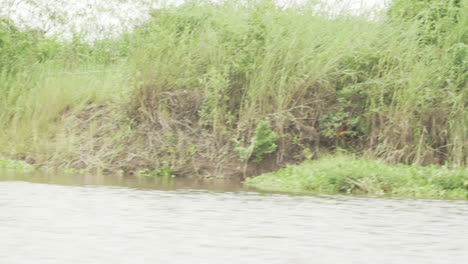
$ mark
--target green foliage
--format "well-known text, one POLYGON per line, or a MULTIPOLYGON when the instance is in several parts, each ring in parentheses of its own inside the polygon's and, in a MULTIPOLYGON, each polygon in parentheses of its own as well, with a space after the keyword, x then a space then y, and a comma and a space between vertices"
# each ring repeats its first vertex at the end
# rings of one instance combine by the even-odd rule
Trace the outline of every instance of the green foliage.
POLYGON ((238 146, 237 149, 242 160, 246 161, 252 158, 254 162, 258 162, 262 161, 267 154, 275 152, 277 150, 277 146, 276 142, 278 139, 278 135, 272 130, 271 126, 270 121, 266 120, 261 120, 257 125, 254 136, 252 138, 249 147, 244 147, 238 146))
MULTIPOLYGON (((354 148, 373 149, 377 155, 392 161, 415 163, 443 162, 447 159, 458 164, 466 164, 468 146, 462 134, 466 134, 466 121, 458 119, 467 112, 461 94, 466 81, 461 49, 464 29, 458 24, 464 19, 463 12, 455 12, 456 19, 449 22, 435 17, 434 23, 448 23, 452 25, 437 33, 446 37, 443 45, 449 45, 449 53, 440 43, 436 45, 422 44, 421 19, 409 19, 412 14, 396 15, 398 10, 413 12, 410 6, 398 2, 391 8, 392 19, 373 23, 359 17, 341 17, 331 20, 318 14, 310 15, 314 5, 299 8, 279 9, 269 1, 257 1, 241 4, 235 1, 214 5, 202 1, 156 11, 149 22, 137 30, 130 45, 131 57, 142 88, 135 90, 132 109, 144 109, 154 120, 161 108, 169 109, 166 118, 178 120, 182 117, 202 125, 218 138, 240 137, 266 116, 275 116, 274 131, 281 131, 280 136, 291 131, 282 128, 289 118, 304 120, 318 120, 321 134, 327 145, 354 148), (197 101, 181 103, 174 95, 180 91, 192 95, 197 101), (188 112, 189 105, 196 111, 188 112)), ((443 17, 453 15, 449 9, 443 17)), ((141 119, 140 114, 134 114, 134 118, 141 119)))
POLYGON ((86 43, 78 33, 71 42, 59 42, 52 38, 45 38, 42 32, 19 28, 7 21, 0 22, 0 152, 38 161, 80 167, 140 167, 184 169, 196 159, 216 163, 240 156, 245 160, 259 162, 271 153, 283 157, 297 157, 300 150, 306 158, 311 156, 309 136, 300 131, 294 122, 301 119, 307 127, 316 128, 321 135, 320 143, 332 149, 340 148, 367 152, 388 162, 403 162, 409 164, 453 164, 461 166, 468 164, 467 52, 466 1, 395 1, 387 15, 377 19, 342 15, 331 18, 319 12, 312 2, 299 7, 279 8, 270 1, 226 1, 217 4, 201 0, 155 10, 148 21, 120 37, 86 43))
POLYGON ((0 170, 22 170, 20 171, 34 170, 35 168, 36 167, 23 161, 8 160, 0 159, 0 170))
POLYGON ((378 161, 354 158, 349 156, 333 156, 310 162, 306 162, 301 165, 293 166, 271 173, 264 174, 247 180, 245 184, 262 189, 281 191, 339 192, 361 194, 428 197, 435 197, 468 199, 468 170, 463 168, 455 169, 434 166, 430 167, 409 166, 401 164, 391 165, 378 161))
POLYGON ((21 30, 14 25, 11 21, 4 19, 0 19, 0 72, 10 72, 18 70, 18 67, 26 65, 28 63, 32 63, 44 61, 52 57, 59 46, 54 40, 44 38, 42 32, 31 30, 21 30))
POLYGON ((462 88, 466 88, 466 82, 468 78, 468 45, 465 43, 457 43, 447 50, 451 60, 451 65, 449 73, 452 81, 455 83, 456 87, 462 88))
POLYGON ((409 20, 415 21, 419 28, 422 44, 441 44, 441 42, 446 41, 448 35, 453 32, 462 18, 460 12, 466 12, 466 1, 460 0, 409 0, 399 0, 394 1, 389 11, 390 15, 403 18, 409 20))

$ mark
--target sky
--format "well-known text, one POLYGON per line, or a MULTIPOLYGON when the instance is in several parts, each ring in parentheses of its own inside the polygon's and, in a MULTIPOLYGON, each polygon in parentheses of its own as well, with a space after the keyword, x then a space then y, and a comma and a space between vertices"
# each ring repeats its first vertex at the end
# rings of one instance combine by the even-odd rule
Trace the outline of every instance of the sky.
MULTIPOLYGON (((60 35, 62 39, 71 39, 74 32, 82 32, 85 39, 91 40, 111 36, 115 36, 126 30, 130 29, 148 19, 150 9, 160 7, 166 5, 176 5, 182 3, 184 0, 0 0, 0 17, 6 17, 12 19, 17 25, 37 29, 44 30, 48 36, 60 35)), ((344 9, 349 10, 354 13, 358 13, 373 10, 379 10, 383 9, 389 0, 322 0, 325 5, 327 10, 340 10, 344 9)), ((279 5, 286 6, 301 3, 306 0, 277 0, 279 5)))

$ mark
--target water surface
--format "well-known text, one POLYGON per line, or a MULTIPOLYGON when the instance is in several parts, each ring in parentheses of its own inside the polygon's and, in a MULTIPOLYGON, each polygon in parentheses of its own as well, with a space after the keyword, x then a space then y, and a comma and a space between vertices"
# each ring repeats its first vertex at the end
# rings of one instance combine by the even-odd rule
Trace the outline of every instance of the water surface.
POLYGON ((455 201, 392 199, 321 195, 313 196, 261 193, 243 188, 239 182, 201 181, 186 180, 166 181, 133 177, 20 174, 9 172, 0 172, 0 263, 16 264, 29 263, 94 263, 98 264, 113 263, 299 263, 468 263, 468 201, 455 201))

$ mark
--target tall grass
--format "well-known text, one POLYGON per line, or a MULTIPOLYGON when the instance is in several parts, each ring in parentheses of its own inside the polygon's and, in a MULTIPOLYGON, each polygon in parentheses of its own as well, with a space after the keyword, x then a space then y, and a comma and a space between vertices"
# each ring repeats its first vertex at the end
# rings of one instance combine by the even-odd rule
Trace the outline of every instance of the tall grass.
MULTIPOLYGON (((97 113, 87 113, 104 105, 111 106, 120 102, 125 89, 129 89, 129 78, 121 56, 103 46, 104 42, 93 45, 79 42, 64 43, 43 36, 40 32, 31 30, 20 30, 6 20, 2 20, 0 26, 0 128, 1 134, 0 138, 1 154, 11 157, 26 160, 36 163, 70 162, 79 159, 83 151, 91 151, 93 148, 81 149, 86 143, 96 142, 92 133, 83 136, 83 130, 76 127, 85 120, 72 120, 71 116, 95 115, 97 113)), ((92 130, 92 124, 86 124, 87 130, 92 130)))
POLYGON ((74 160, 82 166, 115 167, 123 166, 168 167, 175 169, 191 167, 191 171, 202 171, 213 164, 235 164, 234 160, 246 160, 245 149, 258 145, 254 142, 262 126, 272 130, 264 132, 273 142, 261 142, 268 150, 251 150, 247 158, 278 164, 311 157, 316 141, 324 149, 344 148, 354 152, 380 157, 387 161, 423 164, 446 162, 463 167, 468 161, 468 90, 466 86, 466 1, 434 1, 433 5, 422 6, 416 14, 407 14, 413 8, 398 0, 389 11, 378 18, 343 14, 331 17, 311 3, 298 7, 280 8, 271 1, 223 2, 190 1, 180 6, 154 10, 149 21, 132 32, 91 45, 80 43, 58 44, 51 40, 32 41, 34 33, 18 36, 6 33, 15 47, 21 40, 32 47, 2 51, 7 57, 17 53, 25 58, 21 66, 11 60, 7 66, 1 63, 0 110, 2 153, 24 155, 43 162, 52 160, 74 160), (442 2, 451 8, 437 6, 442 2), (90 119, 94 124, 81 124, 90 119), (195 161, 206 161, 205 166, 195 161))
MULTIPOLYGON (((49 63, 31 66, 28 70, 14 76, 5 76, 0 87, 1 91, 6 91, 1 100, 3 106, 0 113, 2 135, 0 142, 6 152, 18 154, 31 152, 44 157, 43 161, 57 150, 58 131, 65 129, 62 119, 62 115, 82 112, 90 105, 106 105, 115 103, 118 99, 118 95, 122 92, 122 79, 118 79, 121 69, 112 70, 116 67, 91 65, 81 65, 69 72, 63 67, 49 63)), ((80 146, 66 144, 68 148, 75 148, 80 146)), ((63 153, 56 153, 62 156, 63 153)))
MULTIPOLYGON (((155 123, 168 116, 180 122, 179 109, 190 105, 191 113, 182 115, 201 125, 215 135, 226 134, 244 142, 248 141, 259 121, 269 118, 274 124, 274 130, 282 136, 279 152, 280 156, 288 155, 300 122, 321 131, 323 145, 349 147, 368 151, 387 160, 421 164, 448 161, 461 165, 467 162, 467 93, 464 70, 466 70, 466 28, 460 26, 466 13, 451 14, 453 21, 434 21, 447 29, 434 32, 426 28, 425 18, 410 18, 398 15, 397 6, 391 11, 397 14, 371 22, 366 17, 340 16, 331 19, 317 11, 313 5, 297 8, 281 9, 269 1, 255 1, 243 5, 233 2, 216 5, 205 3, 189 3, 181 7, 155 11, 151 21, 136 32, 136 43, 132 50, 142 87, 138 90, 134 105, 147 115, 134 113, 137 119, 145 118, 155 123), (438 36, 441 40, 426 41, 430 34, 438 36), (181 93, 190 94, 191 102, 176 94, 181 93), (165 117, 159 117, 163 108, 167 113, 165 117)), ((466 8, 465 1, 460 4, 466 8)))

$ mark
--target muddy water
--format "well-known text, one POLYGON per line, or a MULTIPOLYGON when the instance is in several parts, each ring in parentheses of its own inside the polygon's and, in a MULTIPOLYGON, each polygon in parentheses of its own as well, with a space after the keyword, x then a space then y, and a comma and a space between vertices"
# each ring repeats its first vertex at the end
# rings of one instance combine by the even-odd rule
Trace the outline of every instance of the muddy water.
POLYGON ((468 201, 448 201, 370 198, 343 196, 307 196, 261 193, 246 189, 238 182, 198 182, 183 180, 161 180, 90 175, 84 176, 23 174, 0 172, 0 263, 11 264, 34 263, 94 263, 98 264, 113 263, 357 263, 468 263, 468 201))

